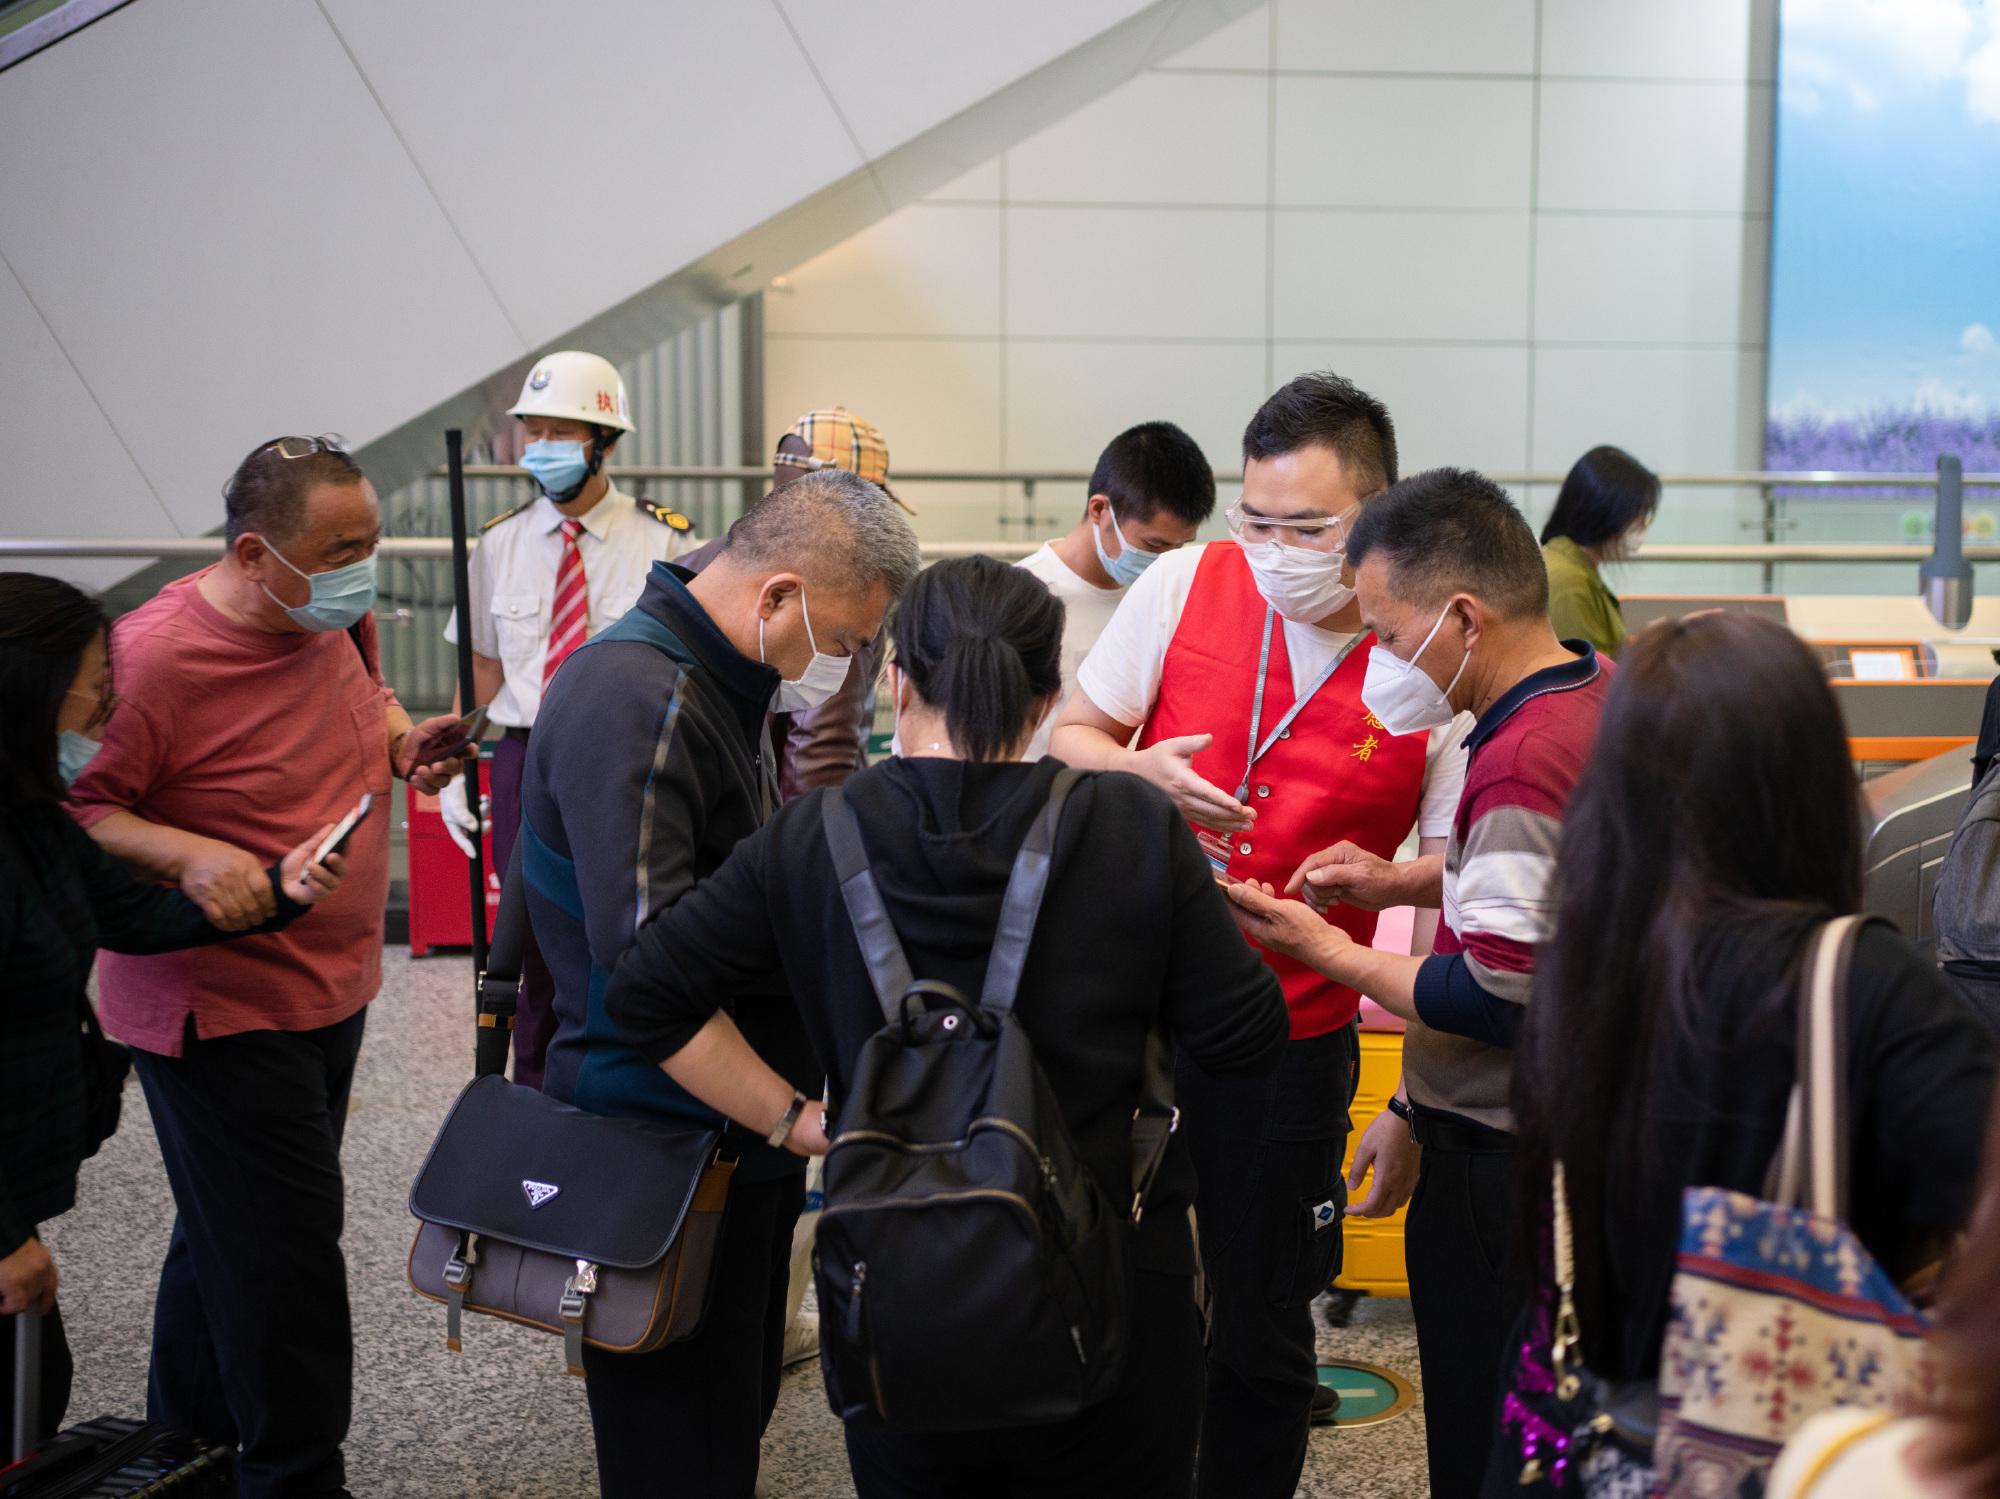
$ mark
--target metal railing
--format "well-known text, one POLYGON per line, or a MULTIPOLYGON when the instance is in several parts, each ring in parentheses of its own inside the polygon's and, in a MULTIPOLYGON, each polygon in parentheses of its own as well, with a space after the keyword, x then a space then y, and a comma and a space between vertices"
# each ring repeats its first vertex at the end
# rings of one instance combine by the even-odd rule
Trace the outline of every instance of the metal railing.
MULTIPOLYGON (((1939 481, 1936 472, 1806 471, 1753 471, 1659 474, 1666 487, 1847 487, 1934 488, 1939 481)), ((927 470, 898 468, 892 477, 896 483, 1087 483, 1092 476, 1089 470, 1022 469, 994 470, 927 470)), ((606 467, 607 474, 639 480, 706 481, 769 479, 770 467, 713 467, 658 465, 606 467)), ((1561 486, 1566 472, 1517 472, 1481 470, 1485 477, 1504 485, 1561 486)), ((512 465, 466 465, 466 478, 525 478, 524 471, 512 465)), ((2000 488, 2000 474, 1966 474, 1964 484, 2000 488)), ((1241 472, 1215 474, 1218 485, 1240 483, 1241 472)), ((444 477, 441 467, 432 476, 444 477)))
MULTIPOLYGON (((1936 472, 1800 471, 1744 471, 1660 474, 1663 488, 1758 489, 1766 509, 1761 525, 1763 540, 1750 543, 1649 543, 1644 556, 1649 563, 1730 564, 1900 563, 1924 560, 1932 549, 1922 544, 1838 544, 1781 542, 1776 537, 1785 524, 1775 510, 1783 491, 1817 491, 1825 499, 1844 489, 1934 491, 1940 481, 1936 472)), ((0 558, 209 558, 221 553, 219 536, 186 538, 0 538, 0 558)), ((899 469, 893 477, 898 484, 1018 485, 1030 501, 1039 485, 1086 485, 1092 475, 1086 470, 1041 469, 941 470, 899 469)), ((769 469, 755 466, 635 464, 607 467, 606 474, 622 484, 752 484, 769 479, 769 469)), ((449 540, 439 535, 385 537, 381 547, 383 557, 416 561, 448 558, 449 540)), ((1026 555, 1038 542, 980 541, 926 543, 925 556, 941 558, 984 552, 1001 557, 1026 555)), ((1492 471, 1486 476, 1507 487, 1557 488, 1567 476, 1562 472, 1492 471)), ((468 464, 466 479, 531 482, 525 471, 511 464, 468 464)), ((1962 481, 1966 488, 2000 489, 2000 473, 1966 473, 1962 481)), ((2000 562, 2000 546, 1966 546, 1965 556, 1973 562, 2000 562)), ((996 517, 1001 530, 1046 524, 1030 510, 1026 515, 996 517)), ((1216 473, 1217 485, 1240 484, 1241 472, 1216 473)))
MULTIPOLYGON (((1919 562, 1933 554, 1930 546, 1905 544, 1705 543, 1676 544, 1647 542, 1643 559, 1648 563, 1880 563, 1919 562)), ((29 538, 0 539, 0 558, 45 558, 210 559, 222 555, 222 537, 141 539, 29 538)), ((1004 558, 1024 556, 1037 549, 1041 542, 967 541, 923 543, 922 552, 927 559, 983 554, 1004 558)), ((445 537, 384 537, 378 554, 387 560, 438 561, 450 558, 451 542, 445 537)), ((1964 556, 1972 562, 2000 562, 2000 546, 1965 546, 1964 556)))
MULTIPOLYGON (((1836 498, 1842 489, 1906 490, 1927 498, 1940 482, 1937 473, 1748 471, 1662 474, 1665 488, 1758 491, 1762 513, 1740 524, 1760 540, 1716 543, 1648 543, 1646 563, 1757 566, 1766 592, 1774 592, 1776 567, 1789 564, 1920 564, 1934 553, 1930 544, 1808 544, 1779 539, 1798 522, 1782 513, 1787 498, 1836 498)), ((377 612, 383 625, 384 669, 413 706, 440 707, 451 700, 451 662, 439 636, 451 603, 445 569, 451 550, 440 516, 423 515, 422 497, 407 491, 391 524, 432 533, 384 538, 377 612)), ((922 547, 927 560, 982 553, 1010 559, 1027 555, 1070 517, 1036 510, 1036 486, 1069 485, 1072 498, 1091 476, 1083 470, 910 470, 895 473, 897 484, 1018 485, 1024 504, 995 518, 999 539, 931 542, 922 547)), ((221 555, 220 536, 157 538, 0 538, 0 559, 119 559, 203 562, 221 555)), ((702 528, 711 534, 727 523, 738 506, 714 502, 731 487, 752 496, 770 470, 753 466, 633 464, 607 470, 625 488, 642 491, 645 484, 703 485, 702 528)), ((468 479, 489 481, 495 514, 506 496, 496 481, 530 482, 523 471, 510 465, 478 464, 466 467, 468 479)), ((1494 472, 1488 476, 1504 485, 1555 490, 1566 476, 1560 473, 1494 472)), ((2000 544, 1964 547, 1967 562, 2000 564, 2000 544)), ((1965 474, 1965 487, 2000 490, 2000 473, 1965 474)), ((1217 474, 1217 484, 1236 485, 1241 474, 1217 474)))

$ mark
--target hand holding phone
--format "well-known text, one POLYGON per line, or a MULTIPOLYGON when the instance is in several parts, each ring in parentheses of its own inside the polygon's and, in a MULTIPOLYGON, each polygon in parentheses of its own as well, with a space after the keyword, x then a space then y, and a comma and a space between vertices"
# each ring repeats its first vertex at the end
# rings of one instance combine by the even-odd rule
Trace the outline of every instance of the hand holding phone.
MULTIPOLYGON (((327 823, 286 854, 280 862, 278 888, 286 898, 300 905, 313 906, 339 889, 345 873, 345 857, 341 850, 354 827, 366 814, 358 807, 339 823, 327 823)), ((217 922, 227 930, 242 930, 243 926, 217 922)), ((364 797, 364 803, 372 804, 372 798, 364 797)))
POLYGON ((487 705, 481 705, 459 718, 439 736, 436 744, 419 744, 412 757, 411 769, 415 770, 459 757, 478 743, 488 726, 490 715, 487 705))
POLYGON ((370 815, 374 801, 373 794, 364 792, 359 802, 332 830, 320 844, 309 862, 316 865, 323 865, 328 857, 343 852, 356 827, 370 815))

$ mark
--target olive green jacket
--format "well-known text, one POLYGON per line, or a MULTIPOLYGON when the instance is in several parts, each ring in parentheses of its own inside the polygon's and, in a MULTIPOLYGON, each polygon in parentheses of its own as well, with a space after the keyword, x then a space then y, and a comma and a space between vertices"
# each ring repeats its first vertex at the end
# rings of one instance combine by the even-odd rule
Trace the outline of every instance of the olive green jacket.
POLYGON ((1555 537, 1542 547, 1549 580, 1549 613, 1559 640, 1583 639, 1607 656, 1615 659, 1628 635, 1618 599, 1605 583, 1596 563, 1584 549, 1567 537, 1555 537))

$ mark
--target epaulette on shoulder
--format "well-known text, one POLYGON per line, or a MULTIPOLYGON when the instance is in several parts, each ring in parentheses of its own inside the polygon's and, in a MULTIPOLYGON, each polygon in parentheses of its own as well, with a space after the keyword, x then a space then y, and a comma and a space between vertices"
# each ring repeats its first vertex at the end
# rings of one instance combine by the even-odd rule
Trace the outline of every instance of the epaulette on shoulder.
POLYGON ((641 498, 637 503, 641 511, 656 521, 680 532, 692 531, 693 522, 686 516, 669 508, 641 498))
POLYGON ((482 533, 489 531, 531 507, 534 501, 530 500, 501 513, 484 523, 480 528, 482 533))

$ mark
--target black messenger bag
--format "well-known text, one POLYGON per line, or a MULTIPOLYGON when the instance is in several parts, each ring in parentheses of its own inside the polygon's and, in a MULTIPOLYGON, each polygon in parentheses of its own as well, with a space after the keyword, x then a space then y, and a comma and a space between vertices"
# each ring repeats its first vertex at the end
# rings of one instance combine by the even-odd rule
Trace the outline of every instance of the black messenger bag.
MULTIPOLYGON (((1013 865, 980 999, 976 1003, 945 983, 914 978, 869 868, 855 816, 837 789, 823 803, 825 829, 847 909, 886 1020, 858 1057, 825 1163, 825 1195, 814 1254, 826 1388, 833 1411, 861 1426, 908 1433, 1039 1425, 1071 1418, 1117 1388, 1130 1344, 1134 1230, 1175 1121, 1168 1043, 1157 1030, 1146 1039, 1141 1094, 1132 1122, 1130 1195, 1105 1192, 1081 1159, 1027 1033, 1012 1013, 1051 865, 1057 821, 1078 772, 1059 771, 1013 865)), ((1043 996, 1048 1014, 1060 1013, 1060 994, 1043 996)))
POLYGON ((500 1076, 507 1056, 527 921, 518 846, 505 882, 486 971, 480 976, 478 1073, 456 1099, 412 1187, 408 1203, 421 1223, 409 1259, 408 1278, 418 1294, 447 1305, 447 1347, 459 1351, 462 1312, 470 1310, 563 1335, 568 1372, 581 1377, 584 1344, 622 1353, 651 1352, 694 1333, 704 1310, 733 1160, 720 1154, 718 1130, 669 1128, 586 1113, 500 1076))

